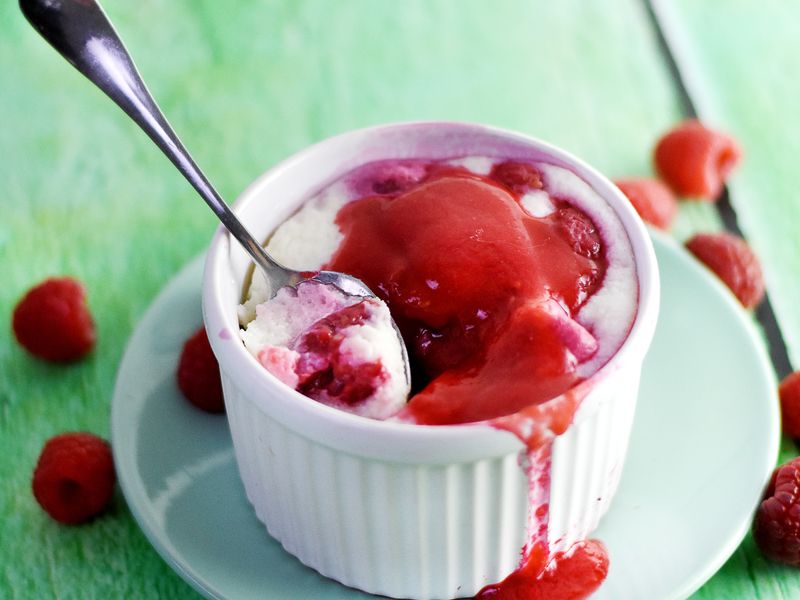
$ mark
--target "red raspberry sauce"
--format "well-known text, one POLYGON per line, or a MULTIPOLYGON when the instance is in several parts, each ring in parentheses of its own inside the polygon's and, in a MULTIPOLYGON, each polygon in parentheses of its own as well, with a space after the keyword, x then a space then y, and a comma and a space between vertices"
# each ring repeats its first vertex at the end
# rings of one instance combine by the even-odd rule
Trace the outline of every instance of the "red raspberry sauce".
POLYGON ((501 582, 484 587, 474 598, 481 600, 561 600, 585 598, 595 591, 607 576, 609 562, 606 551, 602 543, 596 540, 587 540, 577 543, 566 552, 560 552, 549 558, 546 548, 536 547, 531 559, 522 567, 514 572, 501 582))
POLYGON ((419 391, 409 400, 406 416, 421 424, 450 424, 472 422, 512 414, 529 405, 540 403, 562 393, 577 384, 576 366, 596 351, 595 339, 571 318, 601 282, 606 266, 600 236, 587 216, 564 202, 551 216, 536 219, 525 214, 514 191, 489 179, 456 168, 435 173, 414 188, 395 197, 370 196, 346 204, 336 217, 344 239, 327 267, 358 276, 387 303, 406 340, 413 362, 415 386, 419 391))
POLYGON ((375 392, 377 385, 385 380, 385 372, 380 361, 354 365, 342 355, 340 348, 344 338, 341 331, 351 326, 364 323, 369 317, 368 304, 369 300, 365 300, 344 308, 321 319, 305 332, 298 342, 296 349, 300 354, 296 371, 299 379, 297 390, 314 399, 331 398, 348 405, 356 405, 371 397, 375 392))
POLYGON ((564 552, 551 555, 547 535, 551 440, 568 428, 584 394, 573 388, 581 381, 575 369, 598 349, 594 337, 572 318, 601 282, 607 267, 601 236, 589 218, 565 199, 555 199, 556 211, 544 218, 530 217, 518 202, 526 191, 543 187, 540 176, 532 166, 510 161, 495 167, 487 178, 462 169, 430 164, 424 177, 401 190, 393 189, 347 203, 336 218, 344 239, 326 268, 356 275, 387 303, 406 340, 412 362, 412 378, 416 391, 401 416, 421 424, 456 424, 487 420, 495 427, 511 431, 526 443, 529 487, 530 535, 520 567, 504 581, 484 588, 477 597, 499 599, 527 598, 579 599, 595 591, 606 575, 608 559, 600 542, 583 541, 564 552))

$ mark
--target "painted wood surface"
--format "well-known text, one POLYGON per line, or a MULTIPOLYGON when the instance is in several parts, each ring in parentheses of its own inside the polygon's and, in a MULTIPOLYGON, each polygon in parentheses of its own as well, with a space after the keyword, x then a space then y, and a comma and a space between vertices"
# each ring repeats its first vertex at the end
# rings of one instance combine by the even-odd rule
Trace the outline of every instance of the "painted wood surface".
MULTIPOLYGON (((642 0, 482 1, 271 0, 230 3, 213 0, 107 0, 104 4, 167 116, 222 194, 230 200, 264 169, 309 143, 349 129, 387 121, 430 119, 475 120, 534 134, 574 152, 612 177, 650 174, 650 149, 659 134, 681 118, 681 104, 642 0)), ((105 98, 50 49, 23 20, 14 2, 0 4, 0 176, 3 192, 0 227, 0 495, 0 598, 196 597, 194 592, 161 560, 143 537, 119 494, 109 514, 87 526, 72 529, 54 524, 39 510, 30 493, 30 474, 44 440, 64 430, 89 430, 106 436, 114 375, 129 334, 156 293, 183 264, 203 250, 216 224, 211 214, 152 144, 105 98), (12 341, 9 315, 22 292, 45 276, 71 273, 86 283, 99 332, 98 348, 85 362, 54 368, 30 358, 12 341)), ((800 244, 800 199, 793 180, 800 124, 795 106, 800 84, 785 74, 799 71, 795 48, 800 14, 791 2, 726 2, 723 26, 712 27, 719 4, 682 0, 670 4, 670 19, 702 102, 703 115, 741 137, 749 157, 733 184, 732 197, 743 227, 766 263, 770 292, 795 360, 800 360, 800 244)), ((749 540, 698 594, 698 598, 789 598, 800 594, 800 574, 764 562, 749 540)), ((720 226, 713 207, 687 204, 674 231, 677 236, 720 226)))
MULTIPOLYGON (((760 2, 737 0, 723 4, 688 0, 667 1, 659 0, 655 5, 688 90, 702 119, 733 133, 746 150, 745 160, 730 182, 730 201, 735 210, 739 226, 762 261, 770 297, 792 365, 800 368, 800 235, 800 192, 793 181, 798 173, 800 150, 800 115, 797 111, 800 83, 795 74, 800 72, 800 12, 796 4, 779 0, 760 2)), ((717 575, 695 594, 696 599, 729 598, 753 599, 800 598, 800 574, 795 570, 764 560, 749 534, 739 549, 717 575)), ((797 456, 797 446, 784 439, 780 461, 797 456)))

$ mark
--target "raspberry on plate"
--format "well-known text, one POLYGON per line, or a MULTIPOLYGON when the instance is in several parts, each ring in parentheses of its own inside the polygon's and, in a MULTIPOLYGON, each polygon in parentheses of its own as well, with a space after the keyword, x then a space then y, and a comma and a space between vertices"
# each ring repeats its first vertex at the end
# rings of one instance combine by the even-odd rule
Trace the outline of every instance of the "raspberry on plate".
POLYGON ((200 327, 184 344, 177 369, 177 381, 179 388, 187 400, 197 407, 208 412, 219 413, 224 411, 224 403, 218 363, 211 348, 204 328, 200 327))
POLYGON ((89 520, 103 511, 112 498, 115 481, 115 471, 110 447, 106 441, 92 433, 63 433, 47 441, 38 460, 33 476, 32 487, 35 498, 45 511, 55 520, 67 524, 78 524, 89 520))
POLYGON ((67 277, 47 279, 29 290, 13 310, 12 327, 16 338, 21 345, 33 355, 52 362, 71 362, 83 357, 93 348, 96 338, 94 324, 86 303, 86 296, 83 286, 73 278, 67 277))
POLYGON ((784 433, 795 439, 800 438, 800 371, 796 371, 783 379, 780 384, 779 388, 779 392, 782 420, 782 428, 784 433))
POLYGON ((653 178, 641 177, 616 180, 615 183, 629 200, 637 212, 644 221, 660 229, 665 230, 669 229, 678 211, 678 202, 671 189, 659 180, 653 178))
POLYGON ((778 467, 773 474, 763 499, 757 510, 753 526, 753 533, 756 543, 764 555, 772 560, 794 566, 800 566, 800 456, 778 467))
POLYGON ((713 233, 697 234, 686 242, 686 247, 693 254, 719 277, 731 290, 745 308, 754 308, 763 299, 765 291, 763 277, 759 261, 754 253, 744 240, 739 237, 729 233, 713 233))
POLYGON ((742 151, 738 143, 729 135, 708 128, 695 119, 683 122, 664 135, 658 142, 654 151, 654 165, 659 175, 678 195, 699 198, 714 201, 720 196, 727 177, 741 159, 742 151))

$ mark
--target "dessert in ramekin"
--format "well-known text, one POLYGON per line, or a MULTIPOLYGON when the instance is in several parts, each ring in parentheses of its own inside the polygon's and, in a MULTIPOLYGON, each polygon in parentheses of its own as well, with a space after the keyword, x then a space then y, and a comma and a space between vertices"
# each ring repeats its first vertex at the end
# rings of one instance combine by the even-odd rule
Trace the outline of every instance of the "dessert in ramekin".
MULTIPOLYGON (((653 334, 658 308, 658 277, 652 246, 642 223, 622 194, 604 177, 567 153, 532 138, 479 125, 454 123, 414 123, 382 126, 341 135, 312 146, 264 174, 237 200, 235 211, 257 237, 266 240, 311 199, 359 167, 386 164, 423 164, 425 175, 411 169, 410 179, 427 186, 423 191, 396 189, 397 182, 351 198, 428 193, 447 184, 507 188, 503 193, 517 202, 530 195, 527 221, 540 221, 561 232, 584 227, 587 213, 603 241, 604 266, 596 269, 597 249, 577 244, 575 254, 584 255, 575 268, 592 268, 590 298, 621 277, 630 283, 616 305, 608 300, 585 311, 587 297, 537 297, 536 309, 567 348, 572 371, 545 395, 520 405, 519 396, 498 413, 462 411, 454 417, 415 399, 389 420, 368 419, 302 395, 269 371, 242 343, 238 311, 251 265, 245 253, 222 231, 217 232, 208 254, 203 293, 204 316, 209 337, 220 364, 227 410, 240 473, 249 499, 270 533, 302 562, 343 583, 373 593, 406 598, 446 598, 471 596, 511 575, 512 585, 534 570, 536 576, 570 558, 607 509, 620 477, 632 421, 642 361, 653 334), (534 165, 544 180, 515 191, 515 177, 489 181, 493 169, 505 163, 534 165), (579 187, 593 198, 588 204, 573 198, 579 187)), ((291 243, 278 258, 295 268, 315 268, 320 265, 293 264, 291 243)), ((517 332, 529 322, 511 320, 507 331, 517 332)), ((509 384, 524 378, 524 372, 508 370, 509 384)), ((401 315, 401 329, 409 330, 408 314, 401 315)), ((465 388, 451 387, 450 398, 465 388)), ((502 396, 502 386, 490 390, 502 396)))

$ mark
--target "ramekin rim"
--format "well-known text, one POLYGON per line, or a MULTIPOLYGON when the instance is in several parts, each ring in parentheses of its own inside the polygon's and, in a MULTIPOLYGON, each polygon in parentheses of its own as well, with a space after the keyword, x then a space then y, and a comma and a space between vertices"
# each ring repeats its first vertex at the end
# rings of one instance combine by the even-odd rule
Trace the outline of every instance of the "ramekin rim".
MULTIPOLYGON (((599 369, 575 387, 587 386, 603 379, 626 362, 632 353, 641 360, 654 335, 659 299, 659 279, 655 253, 645 225, 619 189, 606 177, 589 164, 569 152, 533 136, 485 124, 461 121, 403 121, 370 126, 344 132, 317 142, 289 156, 261 174, 244 189, 232 205, 233 212, 239 212, 258 196, 258 192, 284 171, 326 145, 336 144, 350 136, 375 135, 397 129, 417 127, 443 127, 466 128, 490 135, 502 137, 534 147, 578 169, 582 177, 591 179, 590 185, 610 204, 619 218, 631 242, 636 266, 639 294, 637 313, 626 338, 615 354, 599 369)), ((220 344, 216 333, 224 329, 226 335, 240 341, 239 331, 228 328, 225 324, 219 279, 222 275, 220 262, 229 252, 231 238, 221 224, 215 232, 207 252, 203 282, 203 313, 210 340, 221 365, 238 380, 274 392, 288 408, 303 412, 309 416, 329 420, 331 426, 395 436, 457 440, 475 439, 479 437, 496 438, 504 437, 508 446, 518 445, 519 441, 510 433, 487 426, 487 421, 453 425, 423 425, 396 421, 369 419, 325 405, 287 388, 258 363, 242 344, 220 344)), ((250 399, 262 405, 259 397, 250 399)))

